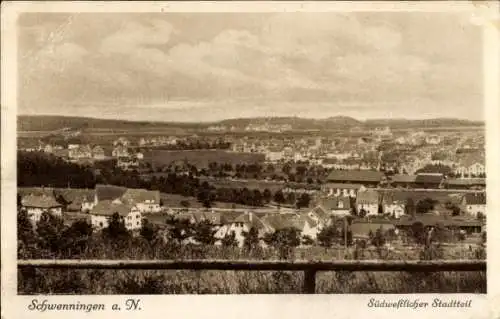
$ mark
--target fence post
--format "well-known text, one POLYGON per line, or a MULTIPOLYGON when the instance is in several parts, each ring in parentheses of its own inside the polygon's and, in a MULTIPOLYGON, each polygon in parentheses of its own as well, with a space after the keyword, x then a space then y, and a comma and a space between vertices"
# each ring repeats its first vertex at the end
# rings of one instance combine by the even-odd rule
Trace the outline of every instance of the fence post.
POLYGON ((303 292, 307 294, 315 294, 316 278, 316 270, 305 270, 304 273, 304 287, 303 292))

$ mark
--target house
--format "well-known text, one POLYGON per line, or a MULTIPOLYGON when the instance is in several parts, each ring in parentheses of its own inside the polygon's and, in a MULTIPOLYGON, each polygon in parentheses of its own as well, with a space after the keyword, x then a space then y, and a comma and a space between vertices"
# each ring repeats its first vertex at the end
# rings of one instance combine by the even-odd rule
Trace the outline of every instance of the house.
POLYGON ((21 199, 21 203, 22 207, 26 209, 27 214, 31 221, 35 224, 39 222, 43 213, 48 213, 54 216, 58 217, 62 217, 62 209, 63 205, 57 201, 55 197, 47 194, 40 195, 27 195, 21 199))
POLYGON ((352 197, 356 197, 358 192, 367 189, 362 185, 358 184, 340 183, 327 183, 322 186, 322 191, 328 195, 329 196, 337 196, 352 197))
POLYGON ((122 146, 126 147, 130 145, 130 141, 124 137, 121 137, 119 138, 113 142, 113 146, 122 146))
POLYGON ((359 192, 356 198, 356 205, 358 213, 365 211, 367 216, 372 215, 377 215, 379 212, 379 205, 380 201, 379 198, 379 194, 377 191, 368 189, 362 192, 359 192))
POLYGON ((389 214, 393 217, 398 218, 405 214, 405 201, 398 199, 394 195, 394 193, 386 192, 381 195, 382 207, 384 214, 389 214))
POLYGON ((460 177, 465 178, 482 177, 486 174, 486 170, 484 162, 484 156, 476 151, 475 153, 469 154, 466 157, 459 160, 459 163, 455 169, 455 174, 460 177))
POLYGON ((279 230, 289 228, 294 228, 300 231, 300 236, 307 236, 314 240, 317 238, 317 235, 320 230, 320 224, 315 221, 306 214, 308 213, 303 213, 301 214, 269 214, 262 218, 262 221, 271 228, 266 233, 272 233, 279 230))
POLYGON ((329 217, 334 216, 343 216, 351 214, 351 197, 339 196, 337 197, 329 197, 320 201, 319 206, 321 207, 328 213, 329 217))
POLYGON ((426 144, 435 145, 439 144, 441 141, 441 137, 438 135, 429 135, 425 137, 425 142, 426 144))
POLYGON ((92 157, 95 159, 99 159, 97 160, 103 159, 105 158, 105 154, 104 150, 101 146, 97 145, 92 149, 92 157))
POLYGON ((358 171, 350 170, 334 170, 330 172, 327 178, 327 182, 332 183, 354 184, 358 184, 367 187, 377 187, 384 177, 384 175, 382 172, 367 170, 356 170, 358 171))
POLYGON ((134 206, 142 213, 156 213, 161 211, 160 195, 160 191, 153 191, 142 189, 128 189, 124 187, 109 185, 102 185, 100 184, 95 186, 95 204, 97 204, 101 201, 105 201, 107 200, 117 204, 125 204, 134 206))
POLYGON ((117 203, 110 200, 103 200, 93 207, 90 213, 91 217, 91 225, 97 229, 107 228, 110 220, 116 212, 124 223, 127 230, 131 230, 131 231, 140 229, 142 226, 142 221, 143 217, 141 213, 137 207, 133 205, 125 204, 121 203, 117 203))
POLYGON ((95 204, 94 199, 94 190, 90 189, 78 189, 69 188, 65 189, 59 189, 55 191, 55 194, 61 195, 66 203, 66 210, 73 212, 82 212, 87 213, 91 211, 95 204))
POLYGON ((474 217, 478 217, 478 215, 486 216, 486 195, 485 191, 480 193, 468 193, 464 195, 462 200, 462 204, 466 212, 474 217))
POLYGON ((92 150, 89 145, 72 145, 71 149, 68 147, 69 152, 68 153, 68 157, 73 160, 92 158, 92 150))
POLYGON ((259 238, 263 236, 271 230, 267 225, 263 223, 261 219, 251 212, 238 213, 236 212, 225 212, 221 217, 221 226, 217 230, 214 237, 220 240, 226 236, 234 232, 236 241, 237 241, 239 247, 243 246, 245 237, 244 234, 249 232, 252 227, 253 227, 257 230, 259 238))
POLYGON ((122 145, 117 145, 112 151, 112 156, 116 158, 128 158, 130 155, 127 147, 122 145))

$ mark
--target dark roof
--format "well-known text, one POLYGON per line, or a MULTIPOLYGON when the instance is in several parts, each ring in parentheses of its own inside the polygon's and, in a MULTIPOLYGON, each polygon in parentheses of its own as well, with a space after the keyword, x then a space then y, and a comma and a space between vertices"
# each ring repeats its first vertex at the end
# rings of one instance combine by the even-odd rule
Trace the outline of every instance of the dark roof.
POLYGON ((486 194, 484 193, 467 193, 465 196, 465 198, 466 204, 471 205, 485 205, 486 203, 486 194))
POLYGON ((341 183, 327 183, 323 185, 328 188, 337 189, 359 189, 363 186, 359 184, 341 183))
POLYGON ((486 184, 486 182, 484 178, 452 178, 454 179, 450 179, 446 180, 446 184, 451 185, 455 185, 459 186, 464 185, 464 186, 473 185, 480 185, 485 186, 486 184))
POLYGON ((418 173, 415 179, 415 183, 425 183, 440 184, 443 180, 443 176, 442 174, 432 173, 418 173))
POLYGON ((425 214, 417 217, 416 219, 410 218, 402 218, 394 222, 396 226, 410 226, 417 222, 421 222, 425 226, 434 226, 440 224, 446 227, 454 226, 458 227, 463 226, 471 226, 475 227, 484 226, 484 222, 478 220, 472 219, 450 218, 443 218, 442 216, 429 214, 425 214))
POLYGON ((114 200, 121 197, 127 190, 127 188, 118 186, 110 185, 102 185, 100 184, 95 186, 95 190, 97 197, 98 201, 109 200, 114 200))
POLYGON ((53 196, 41 195, 42 196, 34 195, 29 195, 25 197, 23 197, 21 202, 24 207, 46 208, 50 208, 61 207, 62 205, 56 201, 56 200, 53 196))
POLYGON ((367 170, 361 170, 357 171, 353 170, 332 170, 328 176, 327 181, 344 181, 349 182, 349 181, 377 183, 381 181, 384 175, 382 172, 367 170))
POLYGON ((417 175, 401 175, 397 174, 390 177, 391 182, 398 183, 414 183, 416 180, 417 175))
POLYGON ((111 202, 113 201, 107 200, 103 201, 101 201, 92 209, 91 213, 92 215, 107 216, 111 216, 115 213, 117 213, 121 216, 124 217, 128 215, 132 210, 134 206, 125 204, 115 204, 111 202))

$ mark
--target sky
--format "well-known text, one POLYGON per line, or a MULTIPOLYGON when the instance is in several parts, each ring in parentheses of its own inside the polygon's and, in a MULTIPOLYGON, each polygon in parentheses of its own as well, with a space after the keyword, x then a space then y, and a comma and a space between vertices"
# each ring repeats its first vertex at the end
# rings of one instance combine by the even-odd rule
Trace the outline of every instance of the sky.
POLYGON ((337 12, 311 13, 292 13, 23 13, 18 22, 18 114, 44 114, 155 121, 203 122, 242 117, 295 116, 313 118, 323 118, 340 115, 361 119, 374 118, 421 118, 452 117, 483 121, 482 98, 482 43, 480 27, 473 25, 463 13, 381 12, 341 13, 337 12))

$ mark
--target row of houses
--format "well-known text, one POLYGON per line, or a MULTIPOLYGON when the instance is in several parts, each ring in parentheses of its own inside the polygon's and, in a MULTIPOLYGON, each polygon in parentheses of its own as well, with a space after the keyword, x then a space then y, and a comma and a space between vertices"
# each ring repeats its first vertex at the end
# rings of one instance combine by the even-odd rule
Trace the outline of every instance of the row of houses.
POLYGON ((438 189, 442 188, 453 189, 485 189, 485 178, 469 178, 465 179, 459 178, 446 178, 442 173, 420 173, 413 175, 405 175, 399 174, 387 176, 382 172, 371 170, 332 170, 329 174, 326 182, 322 187, 323 191, 329 193, 343 194, 346 196, 355 196, 356 192, 362 187, 369 188, 374 188, 382 185, 384 186, 400 188, 417 188, 438 189))

